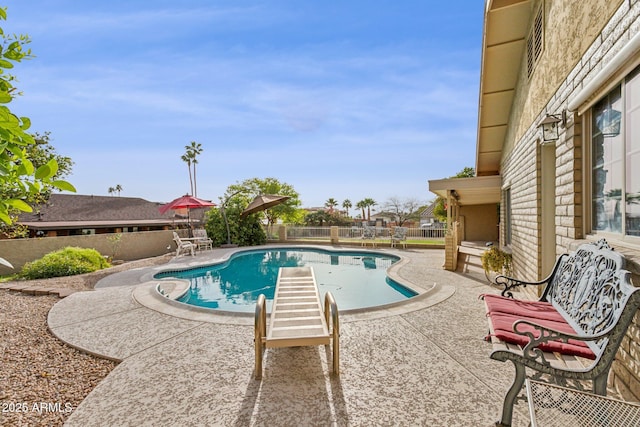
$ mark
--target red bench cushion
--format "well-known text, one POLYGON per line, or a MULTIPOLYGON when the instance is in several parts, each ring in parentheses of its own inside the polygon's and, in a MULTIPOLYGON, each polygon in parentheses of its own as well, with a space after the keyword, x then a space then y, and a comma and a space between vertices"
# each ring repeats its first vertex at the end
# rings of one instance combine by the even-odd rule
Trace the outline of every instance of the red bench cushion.
POLYGON ((548 320, 560 322, 565 322, 564 319, 550 303, 538 301, 526 301, 490 294, 483 295, 488 313, 496 313, 513 314, 543 320, 548 320))
MULTIPOLYGON (((502 341, 523 346, 529 342, 529 337, 513 332, 513 323, 518 320, 525 320, 566 333, 575 334, 575 331, 549 303, 534 301, 523 301, 492 295, 484 295, 487 306, 488 315, 493 327, 493 335, 502 341)), ((595 355, 589 347, 583 342, 575 340, 569 340, 569 342, 553 341, 542 343, 537 347, 546 352, 556 352, 567 355, 573 355, 591 359, 595 359, 595 355)), ((532 333, 537 338, 541 333, 528 325, 519 325, 518 330, 532 333)))

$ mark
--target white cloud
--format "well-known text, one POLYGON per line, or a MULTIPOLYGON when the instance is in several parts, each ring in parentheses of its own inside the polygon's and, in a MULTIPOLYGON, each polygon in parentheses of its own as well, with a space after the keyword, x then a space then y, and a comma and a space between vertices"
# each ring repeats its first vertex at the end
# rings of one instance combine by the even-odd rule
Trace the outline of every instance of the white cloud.
MULTIPOLYGON (((101 192, 118 183, 130 194, 157 200, 168 191, 171 197, 188 189, 186 166, 179 160, 184 145, 193 139, 203 144, 205 151, 200 162, 201 190, 210 198, 222 193, 228 184, 255 176, 280 176, 304 192, 303 199, 315 202, 340 195, 321 194, 323 189, 341 189, 348 183, 362 192, 375 191, 374 198, 419 193, 428 197, 426 180, 449 176, 474 163, 479 51, 480 39, 459 49, 448 49, 446 44, 427 43, 419 38, 445 36, 426 32, 394 40, 400 33, 370 34, 356 33, 376 26, 374 22, 351 30, 344 17, 336 17, 336 28, 324 29, 312 25, 330 18, 305 15, 307 8, 274 6, 250 1, 229 8, 211 7, 205 2, 187 2, 192 7, 168 3, 84 3, 70 8, 37 1, 30 15, 19 3, 17 27, 33 35, 37 58, 17 68, 24 96, 11 106, 32 119, 35 131, 51 131, 56 148, 76 161, 74 182, 81 192, 101 192)), ((11 4, 8 23, 12 23, 11 4)))

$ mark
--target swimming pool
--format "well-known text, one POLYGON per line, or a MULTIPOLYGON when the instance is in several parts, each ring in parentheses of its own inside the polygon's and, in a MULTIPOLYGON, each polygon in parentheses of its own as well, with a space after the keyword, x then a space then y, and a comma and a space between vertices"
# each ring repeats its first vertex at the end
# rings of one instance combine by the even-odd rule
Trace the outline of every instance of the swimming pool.
POLYGON ((273 299, 279 267, 312 266, 322 300, 326 291, 331 291, 341 311, 384 305, 405 300, 418 294, 412 290, 394 281, 387 276, 387 269, 401 258, 397 256, 373 252, 358 251, 332 251, 314 248, 297 248, 276 248, 241 251, 234 254, 224 263, 183 270, 166 271, 156 274, 155 278, 176 278, 190 280, 189 290, 177 301, 196 306, 235 312, 253 312, 258 295, 265 294, 267 301, 267 310, 269 310, 273 299))

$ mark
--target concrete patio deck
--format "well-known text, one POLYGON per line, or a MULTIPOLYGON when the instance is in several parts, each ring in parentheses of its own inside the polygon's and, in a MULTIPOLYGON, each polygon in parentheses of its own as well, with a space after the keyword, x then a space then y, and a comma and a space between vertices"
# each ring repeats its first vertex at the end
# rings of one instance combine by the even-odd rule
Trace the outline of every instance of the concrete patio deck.
MULTIPOLYGON (((443 250, 378 250, 398 254, 406 259, 394 272, 400 279, 431 291, 410 303, 384 310, 350 314, 341 313, 340 377, 332 376, 327 361, 330 352, 321 347, 270 349, 265 353, 263 380, 254 380, 253 316, 227 316, 180 309, 148 296, 153 274, 166 266, 132 270, 112 275, 99 282, 95 291, 75 293, 57 303, 49 313, 49 327, 56 336, 73 346, 98 355, 122 361, 88 396, 67 420, 67 426, 210 426, 214 425, 233 426, 266 425, 279 426, 369 426, 374 425, 491 426, 499 418, 503 396, 513 377, 513 366, 489 359, 490 345, 481 340, 487 332, 483 303, 477 299, 480 293, 497 292, 484 282, 467 275, 444 271, 441 267, 444 256, 443 250)), ((211 262, 227 255, 229 250, 216 249, 194 257, 183 257, 172 260, 171 268, 211 262)), ((514 426, 528 425, 527 405, 520 403, 514 413, 514 426)))

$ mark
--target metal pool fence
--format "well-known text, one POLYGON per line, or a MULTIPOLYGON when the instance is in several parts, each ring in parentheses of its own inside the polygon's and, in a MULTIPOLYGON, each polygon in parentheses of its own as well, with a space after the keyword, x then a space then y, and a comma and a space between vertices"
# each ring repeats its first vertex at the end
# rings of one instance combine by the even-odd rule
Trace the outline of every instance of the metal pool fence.
MULTIPOLYGON (((362 241, 363 227, 337 227, 333 226, 327 227, 311 227, 283 225, 277 225, 265 230, 267 231, 268 240, 284 242, 293 241, 305 241, 343 243, 358 243, 362 241)), ((444 244, 445 229, 408 228, 406 238, 408 244, 428 244, 433 245, 444 244)), ((393 229, 388 227, 375 227, 376 233, 376 242, 381 244, 390 243, 391 237, 393 233, 393 229)))

